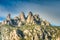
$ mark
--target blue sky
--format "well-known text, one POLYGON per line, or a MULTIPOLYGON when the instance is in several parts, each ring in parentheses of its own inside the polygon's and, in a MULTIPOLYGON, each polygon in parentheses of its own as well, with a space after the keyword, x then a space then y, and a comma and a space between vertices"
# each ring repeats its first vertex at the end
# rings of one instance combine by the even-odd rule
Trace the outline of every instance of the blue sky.
POLYGON ((6 17, 8 13, 10 13, 13 19, 14 16, 18 16, 22 10, 25 14, 26 16, 30 10, 31 12, 32 10, 33 14, 39 14, 41 18, 42 17, 44 19, 45 19, 51 23, 51 24, 55 25, 60 26, 60 1, 58 0, 0 0, 0 21, 4 20, 6 17))

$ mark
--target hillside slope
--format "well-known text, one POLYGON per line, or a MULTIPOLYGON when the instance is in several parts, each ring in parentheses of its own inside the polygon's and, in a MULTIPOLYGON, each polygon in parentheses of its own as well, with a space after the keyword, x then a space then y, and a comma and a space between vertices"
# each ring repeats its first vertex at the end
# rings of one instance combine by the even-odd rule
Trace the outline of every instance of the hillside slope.
POLYGON ((2 40, 6 39, 4 40, 60 40, 60 27, 47 26, 35 25, 23 25, 19 27, 15 27, 7 25, 5 25, 1 27, 1 30, 2 40))

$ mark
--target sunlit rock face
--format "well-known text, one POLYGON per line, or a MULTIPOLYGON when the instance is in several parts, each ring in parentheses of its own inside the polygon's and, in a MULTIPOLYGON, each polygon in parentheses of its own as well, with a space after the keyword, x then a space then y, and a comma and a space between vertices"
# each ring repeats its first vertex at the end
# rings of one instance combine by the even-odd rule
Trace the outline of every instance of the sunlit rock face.
POLYGON ((60 40, 60 37, 59 37, 57 38, 56 39, 56 40, 60 40))
POLYGON ((20 40, 21 35, 16 31, 18 30, 12 30, 14 31, 10 32, 10 40, 20 40), (18 37, 18 35, 19 35, 19 36, 18 37))
POLYGON ((22 24, 22 21, 19 21, 18 23, 18 27, 22 26, 23 22, 22 24))
POLYGON ((2 25, 7 24, 9 25, 11 22, 11 17, 10 16, 12 15, 8 14, 6 18, 7 19, 3 21, 2 24, 2 25))
POLYGON ((10 39, 9 32, 10 32, 8 28, 2 27, 1 30, 1 36, 2 40, 10 40, 9 37, 10 39))
POLYGON ((44 27, 41 26, 37 26, 35 25, 35 26, 33 26, 31 25, 31 27, 29 26, 29 28, 24 29, 26 27, 24 26, 24 28, 22 30, 21 29, 17 27, 17 28, 14 28, 12 27, 11 28, 6 26, 6 27, 2 27, 1 29, 3 30, 1 30, 1 37, 2 37, 2 40, 60 40, 60 36, 59 35, 57 36, 57 30, 53 28, 50 31, 49 29, 47 30, 46 28, 45 29, 43 29, 44 27), (32 29, 31 27, 33 27, 32 29), (30 27, 31 29, 29 29, 30 27), (53 35, 55 36, 53 37, 53 35), (2 28, 3 28, 3 29, 2 28), (53 31, 53 32, 52 32, 53 31), (56 38, 55 38, 56 37, 56 38))
POLYGON ((7 24, 7 22, 6 21, 2 21, 2 25, 7 24))
POLYGON ((32 13, 33 12, 29 12, 28 16, 27 17, 26 23, 28 24, 29 23, 34 24, 35 22, 34 17, 32 13))
POLYGON ((46 25, 47 26, 51 25, 48 21, 44 19, 44 20, 41 21, 41 25, 46 25))
POLYGON ((0 40, 60 40, 60 28, 59 27, 55 27, 53 26, 46 20, 41 19, 38 14, 33 15, 33 13, 31 12, 29 12, 27 17, 26 18, 23 12, 21 12, 19 16, 16 16, 13 18, 10 17, 10 15, 9 13, 6 19, 6 21, 5 19, 2 23, 2 25, 0 25, 0 40), (30 24, 30 25, 29 26, 29 24, 30 24))
POLYGON ((28 16, 26 18, 24 12, 21 12, 19 16, 15 16, 12 20, 11 15, 12 14, 8 14, 6 18, 7 19, 3 21, 2 24, 2 25, 6 24, 14 26, 20 26, 22 24, 31 24, 29 25, 33 24, 44 25, 49 26, 51 24, 49 22, 45 20, 41 20, 39 16, 39 14, 32 15, 34 14, 30 11, 28 14, 28 16))
POLYGON ((46 19, 44 22, 46 26, 49 26, 50 24, 46 19))
POLYGON ((45 24, 42 20, 41 25, 45 25, 45 24))
POLYGON ((25 22, 25 16, 24 12, 21 12, 19 16, 20 20, 23 22, 25 22))

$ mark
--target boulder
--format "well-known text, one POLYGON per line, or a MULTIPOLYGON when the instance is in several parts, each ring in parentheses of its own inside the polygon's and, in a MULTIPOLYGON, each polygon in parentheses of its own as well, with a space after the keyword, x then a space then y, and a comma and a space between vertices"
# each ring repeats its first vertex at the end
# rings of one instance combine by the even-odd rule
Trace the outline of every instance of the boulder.
POLYGON ((12 30, 14 31, 10 32, 10 40, 21 40, 22 38, 23 36, 24 38, 23 32, 19 30, 12 30))

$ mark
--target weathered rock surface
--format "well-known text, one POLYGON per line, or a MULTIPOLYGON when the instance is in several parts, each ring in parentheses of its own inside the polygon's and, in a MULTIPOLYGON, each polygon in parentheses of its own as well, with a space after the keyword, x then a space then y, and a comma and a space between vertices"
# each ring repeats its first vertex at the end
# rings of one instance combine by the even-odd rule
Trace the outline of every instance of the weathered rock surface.
POLYGON ((19 16, 20 20, 23 22, 25 22, 25 17, 24 12, 21 12, 19 16))
POLYGON ((5 19, 2 23, 2 25, 0 25, 0 37, 1 39, 0 40, 60 40, 60 27, 56 27, 52 26, 49 22, 45 20, 42 20, 38 17, 40 16, 36 14, 34 15, 33 16, 32 12, 29 12, 28 16, 26 18, 23 12, 21 12, 20 15, 12 19, 10 16, 10 15, 9 13, 6 19, 6 21, 5 19), (29 24, 30 24, 30 25, 29 26, 29 24))
POLYGON ((45 26, 35 25, 23 25, 20 27, 14 27, 6 25, 4 26, 6 27, 2 26, 1 30, 1 34, 2 40, 60 40, 60 34, 59 36, 60 32, 60 29, 52 27, 47 26, 49 27, 45 26), (56 29, 57 29, 57 30, 56 31, 56 29))
POLYGON ((45 20, 39 21, 41 20, 38 14, 33 15, 33 13, 31 11, 29 12, 27 17, 25 17, 24 12, 21 12, 19 16, 14 17, 12 20, 11 15, 12 14, 8 14, 6 20, 5 19, 2 23, 2 25, 6 24, 14 26, 20 26, 22 24, 30 24, 30 25, 32 24, 36 24, 49 26, 51 24, 47 21, 45 20), (21 24, 20 25, 20 23, 21 23, 21 24))
POLYGON ((9 29, 5 27, 1 27, 1 36, 2 40, 9 40, 10 36, 9 37, 9 32, 10 30, 9 29))
POLYGON ((26 19, 27 23, 33 23, 34 19, 32 12, 29 12, 28 16, 27 17, 27 21, 26 19))
POLYGON ((10 32, 10 40, 21 40, 23 36, 24 39, 24 35, 22 31, 18 30, 12 30, 14 31, 10 32))

